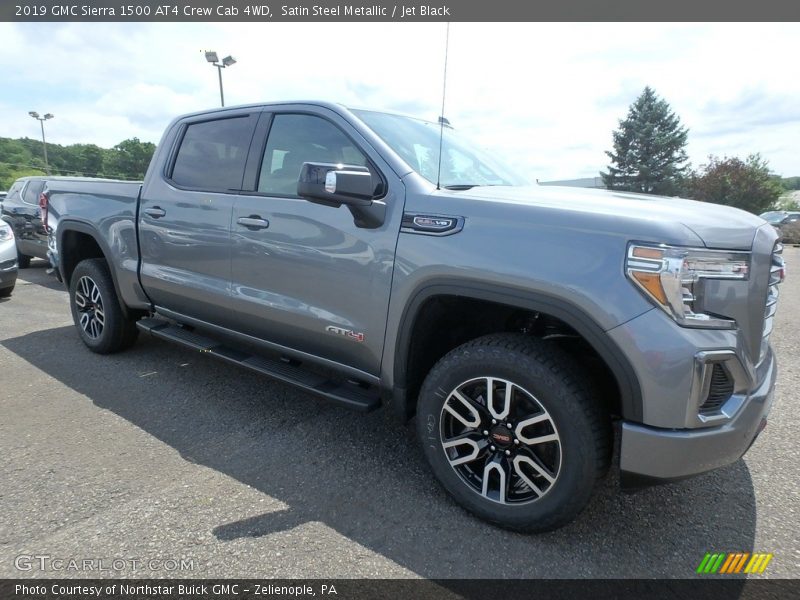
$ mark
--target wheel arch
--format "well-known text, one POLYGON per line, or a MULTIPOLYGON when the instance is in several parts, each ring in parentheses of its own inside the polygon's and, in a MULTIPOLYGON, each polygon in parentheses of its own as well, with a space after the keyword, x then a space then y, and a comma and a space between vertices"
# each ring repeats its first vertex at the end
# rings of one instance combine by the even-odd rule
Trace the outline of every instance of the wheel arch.
POLYGON ((116 271, 113 267, 113 262, 109 259, 113 255, 109 246, 93 225, 81 221, 71 220, 64 220, 59 223, 57 233, 58 261, 58 269, 65 286, 69 289, 72 274, 75 268, 82 260, 90 258, 103 258, 107 263, 116 294, 123 313, 127 318, 131 312, 124 302, 116 271), (67 234, 85 236, 79 239, 86 243, 87 238, 93 242, 96 249, 85 246, 74 251, 69 243, 65 244, 65 238, 67 234))
POLYGON ((643 403, 641 387, 633 367, 620 348, 595 321, 582 309, 567 299, 538 292, 471 281, 444 280, 425 283, 412 294, 402 313, 394 349, 392 380, 392 389, 387 395, 394 411, 401 416, 410 417, 413 412, 413 398, 409 398, 408 385, 411 377, 408 368, 415 325, 426 303, 438 296, 449 296, 498 304, 513 309, 540 313, 559 319, 576 331, 601 358, 613 376, 619 389, 621 413, 626 419, 641 421, 643 417, 643 403))

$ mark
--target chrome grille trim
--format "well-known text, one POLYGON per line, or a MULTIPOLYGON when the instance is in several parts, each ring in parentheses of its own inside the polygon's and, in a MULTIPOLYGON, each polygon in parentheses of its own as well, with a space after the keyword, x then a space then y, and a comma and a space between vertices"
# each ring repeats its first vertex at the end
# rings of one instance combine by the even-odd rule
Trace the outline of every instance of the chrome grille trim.
POLYGON ((779 295, 779 291, 778 287, 782 280, 784 273, 785 265, 782 255, 783 247, 781 243, 776 243, 772 255, 768 288, 765 306, 762 340, 760 351, 759 362, 765 358, 767 352, 770 334, 772 333, 774 326, 774 318, 777 311, 777 306, 779 295))

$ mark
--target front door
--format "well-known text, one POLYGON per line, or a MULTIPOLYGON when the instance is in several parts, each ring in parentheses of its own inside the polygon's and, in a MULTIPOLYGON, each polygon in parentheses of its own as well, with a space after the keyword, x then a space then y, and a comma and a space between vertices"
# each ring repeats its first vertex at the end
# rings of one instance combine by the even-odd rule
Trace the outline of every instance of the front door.
POLYGON ((324 108, 293 112, 274 112, 265 144, 254 138, 253 149, 263 149, 253 194, 237 198, 232 218, 231 299, 241 332, 375 375, 379 373, 396 247, 404 200, 404 185, 342 117, 324 108), (381 175, 387 208, 385 223, 374 229, 358 228, 348 208, 316 205, 296 195, 299 173, 303 162, 319 162, 365 166, 381 175))

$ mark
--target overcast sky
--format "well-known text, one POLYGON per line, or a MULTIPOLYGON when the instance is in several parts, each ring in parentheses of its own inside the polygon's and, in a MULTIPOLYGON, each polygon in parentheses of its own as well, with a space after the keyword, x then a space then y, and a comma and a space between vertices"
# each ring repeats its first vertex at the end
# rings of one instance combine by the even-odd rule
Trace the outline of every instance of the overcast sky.
MULTIPOLYGON (((646 84, 668 101, 690 131, 688 150, 693 165, 701 165, 709 154, 743 157, 760 151, 774 171, 785 176, 800 175, 800 24, 487 24, 453 23, 451 29, 445 114, 452 124, 532 179, 547 180, 594 176, 607 165, 612 131, 646 84)), ((55 119, 46 123, 48 140, 60 144, 83 142, 109 147, 131 136, 158 143, 164 126, 176 115, 219 105, 217 71, 205 62, 202 49, 233 55, 239 63, 223 72, 226 105, 289 99, 324 99, 358 107, 383 108, 436 120, 441 103, 445 24, 381 23, 175 24, 0 24, 4 58, 0 90, 0 137, 40 137, 38 124, 26 114, 31 110, 54 113, 55 119)))

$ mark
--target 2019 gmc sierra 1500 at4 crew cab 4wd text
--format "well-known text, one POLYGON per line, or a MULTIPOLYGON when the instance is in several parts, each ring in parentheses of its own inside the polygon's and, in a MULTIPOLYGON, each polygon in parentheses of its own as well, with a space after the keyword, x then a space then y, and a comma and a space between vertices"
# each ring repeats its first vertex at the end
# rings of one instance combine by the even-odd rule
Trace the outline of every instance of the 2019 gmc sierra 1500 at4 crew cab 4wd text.
POLYGON ((542 531, 563 525, 578 515, 611 462, 614 435, 620 435, 621 483, 627 488, 688 477, 738 460, 764 426, 773 395, 777 364, 768 342, 784 270, 775 230, 760 218, 735 209, 705 203, 608 191, 528 186, 444 126, 440 161, 440 125, 406 117, 310 101, 226 108, 179 117, 167 128, 143 182, 49 181, 43 204, 59 214, 55 235, 60 276, 69 288, 71 310, 81 339, 95 353, 117 352, 131 345, 140 331, 272 376, 349 407, 366 411, 386 404, 405 420, 415 416, 417 432, 434 475, 460 504, 486 520, 517 530, 542 531))

